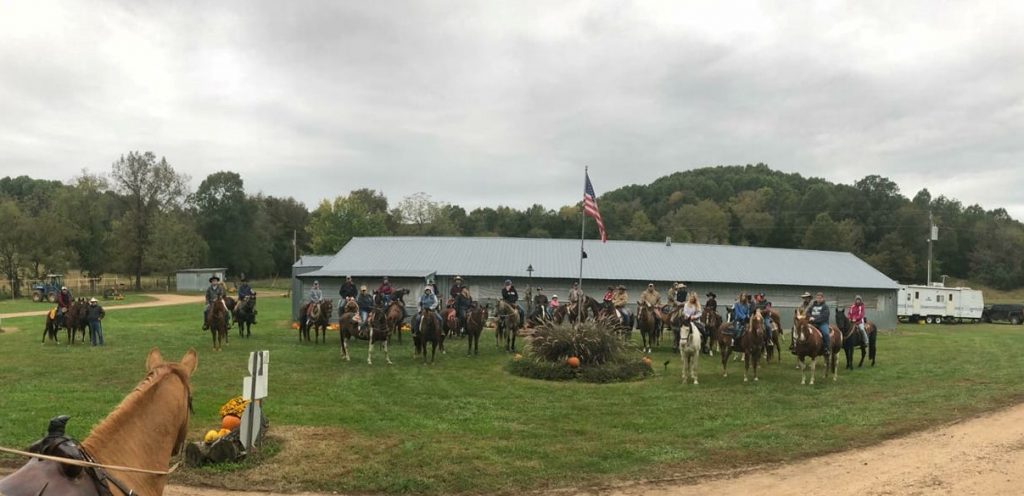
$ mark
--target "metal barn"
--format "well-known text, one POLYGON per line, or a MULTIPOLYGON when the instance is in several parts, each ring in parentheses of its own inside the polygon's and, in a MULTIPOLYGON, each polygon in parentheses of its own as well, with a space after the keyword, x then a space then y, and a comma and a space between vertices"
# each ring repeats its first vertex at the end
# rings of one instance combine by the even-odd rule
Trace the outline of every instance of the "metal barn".
MULTIPOLYGON (((600 299, 608 285, 624 284, 633 301, 652 281, 665 299, 672 282, 681 281, 698 294, 703 305, 707 291, 716 292, 720 306, 731 305, 741 291, 766 293, 783 318, 783 327, 790 327, 793 309, 800 304, 800 293, 823 291, 830 306, 849 306, 857 294, 864 299, 869 318, 882 329, 895 329, 897 283, 850 253, 736 246, 624 241, 586 241, 582 288, 588 295, 600 299)), ((548 297, 557 294, 563 299, 579 273, 580 240, 562 239, 431 237, 368 237, 354 238, 319 269, 296 274, 301 289, 293 292, 293 309, 305 299, 314 279, 319 281, 325 295, 336 299, 345 275, 351 275, 357 285, 365 284, 371 292, 386 274, 395 288, 409 288, 417 298, 406 299, 411 311, 428 277, 434 277, 440 292, 446 295, 455 275, 461 275, 476 300, 498 299, 503 281, 510 277, 524 300, 528 288, 542 288, 548 297)))
POLYGON ((224 281, 226 268, 193 268, 191 269, 181 269, 176 272, 176 287, 178 292, 204 292, 209 285, 209 277, 216 276, 224 281))

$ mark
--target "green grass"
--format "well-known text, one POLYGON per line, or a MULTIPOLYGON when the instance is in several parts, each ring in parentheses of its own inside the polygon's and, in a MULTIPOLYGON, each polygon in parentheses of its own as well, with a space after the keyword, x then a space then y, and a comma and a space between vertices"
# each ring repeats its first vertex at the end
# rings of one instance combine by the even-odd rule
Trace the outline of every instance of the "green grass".
MULTIPOLYGON (((25 312, 34 311, 45 311, 51 309, 55 304, 47 302, 34 302, 29 298, 0 300, 0 314, 25 312)), ((124 300, 105 300, 99 297, 97 299, 103 307, 115 306, 133 303, 140 303, 153 301, 153 297, 141 294, 126 294, 124 300)))
MULTIPOLYGON (((682 385, 678 360, 664 347, 653 356, 657 376, 644 381, 604 385, 537 381, 513 376, 504 370, 509 356, 494 349, 493 334, 485 333, 479 357, 466 358, 464 340, 449 341, 449 352, 430 367, 412 359, 409 339, 393 349, 394 366, 386 366, 379 352, 372 367, 365 365, 366 342, 355 343, 352 363, 340 362, 336 334, 331 333, 328 345, 299 344, 289 325, 286 298, 260 299, 260 321, 251 340, 233 339, 225 352, 212 353, 209 333, 199 331, 200 313, 194 305, 111 312, 105 324, 106 348, 41 344, 38 319, 4 319, 5 326, 21 327, 20 332, 0 334, 0 445, 23 447, 43 434, 47 418, 64 412, 73 416, 68 432, 84 438, 90 426, 105 416, 142 377, 145 354, 155 344, 170 359, 177 359, 191 345, 199 351, 199 367, 193 378, 195 413, 191 425, 193 440, 216 424, 219 405, 239 392, 247 352, 257 349, 271 349, 270 396, 265 406, 275 450, 257 469, 247 462, 227 467, 183 470, 174 476, 180 482, 280 490, 332 490, 361 493, 516 493, 532 489, 600 484, 624 479, 660 477, 792 459, 858 446, 1018 402, 1024 397, 1018 371, 1024 344, 1019 327, 1003 325, 906 326, 880 337, 877 367, 840 373, 838 384, 819 379, 817 386, 802 386, 791 355, 763 369, 760 383, 742 383, 742 363, 731 361, 729 378, 721 378, 717 358, 701 358, 701 385, 682 385), (660 364, 671 358, 667 374, 660 364)), ((0 458, 10 465, 21 461, 0 458)))

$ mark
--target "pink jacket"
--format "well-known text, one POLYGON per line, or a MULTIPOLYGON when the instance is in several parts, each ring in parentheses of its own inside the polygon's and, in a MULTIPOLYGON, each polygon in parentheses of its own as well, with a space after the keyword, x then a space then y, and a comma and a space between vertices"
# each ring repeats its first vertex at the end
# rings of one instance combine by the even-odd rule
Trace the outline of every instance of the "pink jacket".
POLYGON ((855 323, 861 323, 865 318, 865 308, 863 304, 859 305, 855 304, 850 306, 847 312, 847 315, 850 320, 855 323))

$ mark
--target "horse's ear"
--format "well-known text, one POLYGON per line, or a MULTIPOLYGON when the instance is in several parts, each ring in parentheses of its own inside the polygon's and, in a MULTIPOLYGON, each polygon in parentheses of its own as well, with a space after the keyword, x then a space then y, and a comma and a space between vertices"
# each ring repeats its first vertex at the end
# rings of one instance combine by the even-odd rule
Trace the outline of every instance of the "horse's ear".
POLYGON ((164 361, 162 355, 157 347, 153 347, 150 351, 147 357, 146 364, 146 368, 147 372, 151 371, 155 368, 165 362, 164 361))
POLYGON ((183 367, 187 370, 190 376, 196 369, 198 362, 197 354, 194 348, 190 348, 183 356, 179 363, 183 367))

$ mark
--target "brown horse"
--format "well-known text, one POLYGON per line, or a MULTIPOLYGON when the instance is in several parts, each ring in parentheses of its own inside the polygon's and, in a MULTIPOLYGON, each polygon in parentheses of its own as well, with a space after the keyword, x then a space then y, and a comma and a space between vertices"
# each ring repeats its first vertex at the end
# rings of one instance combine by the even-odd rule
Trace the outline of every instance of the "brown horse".
POLYGON ((316 343, 320 342, 321 334, 324 343, 326 343, 326 334, 329 326, 333 305, 332 301, 328 299, 324 299, 317 303, 309 303, 300 317, 300 332, 299 337, 300 341, 310 341, 310 334, 309 329, 312 327, 314 331, 313 342, 316 343))
POLYGON ((374 342, 382 344, 387 364, 392 365, 389 353, 389 344, 391 329, 382 310, 376 310, 368 317, 370 321, 365 328, 360 329, 357 312, 340 313, 339 318, 340 352, 343 359, 349 362, 348 342, 352 337, 368 341, 368 356, 367 361, 368 365, 372 365, 372 354, 374 342))
POLYGON ((392 300, 384 311, 386 325, 388 330, 389 334, 397 335, 399 343, 401 343, 401 330, 406 314, 404 301, 400 298, 392 300))
POLYGON ((223 296, 211 303, 207 316, 207 325, 211 332, 214 350, 221 351, 223 344, 227 343, 228 336, 227 329, 227 315, 229 311, 223 296))
POLYGON ((777 357, 777 361, 781 362, 781 343, 782 335, 781 318, 778 312, 773 309, 762 309, 762 314, 771 329, 771 334, 770 339, 766 334, 764 346, 767 364, 772 360, 773 356, 777 357))
POLYGON ((149 353, 146 363, 147 375, 104 420, 99 423, 81 444, 81 450, 99 464, 160 472, 153 474, 112 469, 100 470, 93 468, 83 469, 66 464, 33 458, 17 471, 0 481, 0 493, 10 496, 43 495, 99 496, 98 486, 117 495, 129 492, 144 495, 162 495, 167 479, 168 464, 172 456, 177 455, 186 438, 191 407, 190 378, 197 366, 196 351, 189 349, 179 363, 166 363, 155 347, 149 353), (97 471, 108 478, 96 477, 97 471))
POLYGON ((505 351, 510 352, 515 352, 515 342, 520 325, 518 309, 503 300, 498 300, 496 312, 497 320, 496 328, 495 332, 496 336, 496 345, 499 349, 503 338, 505 341, 505 351))
POLYGON ((583 301, 575 305, 561 305, 553 312, 552 319, 555 323, 560 324, 567 319, 571 324, 586 322, 588 314, 592 317, 596 317, 601 309, 601 305, 592 297, 584 295, 583 301))
POLYGON ((754 376, 754 381, 758 381, 758 374, 759 361, 764 343, 763 317, 758 309, 744 327, 743 332, 738 342, 734 339, 731 328, 732 322, 723 322, 715 332, 715 339, 718 343, 721 357, 723 377, 727 377, 727 365, 729 357, 733 351, 742 352, 745 366, 744 377, 744 382, 748 381, 747 374, 753 360, 754 376))
POLYGON ((486 321, 488 317, 488 310, 474 302, 467 314, 466 323, 466 327, 468 339, 467 344, 467 355, 479 355, 479 340, 486 321))
POLYGON ((418 331, 414 336, 414 345, 416 355, 422 353, 424 363, 426 363, 427 357, 427 342, 432 344, 430 362, 433 363, 435 358, 437 348, 440 347, 443 355, 445 352, 444 345, 445 335, 442 329, 442 324, 433 311, 426 309, 421 309, 420 313, 415 317, 420 319, 418 331))
POLYGON ((706 331, 705 342, 707 343, 705 352, 712 356, 714 348, 710 343, 713 337, 713 335, 723 323, 721 315, 716 312, 713 308, 711 311, 706 311, 701 315, 701 319, 706 331))
POLYGON ((456 309, 454 307, 454 299, 449 299, 449 305, 441 312, 442 322, 442 328, 446 337, 453 337, 457 335, 460 327, 456 309))
POLYGON ((76 336, 80 334, 80 342, 85 342, 86 336, 86 329, 88 325, 86 314, 88 307, 88 303, 85 298, 79 298, 71 303, 65 314, 64 320, 64 324, 67 331, 69 344, 73 344, 76 336))
POLYGON ((658 322, 654 307, 645 302, 638 302, 637 319, 637 327, 639 328, 642 339, 642 353, 651 353, 657 333, 658 322))
MULTIPOLYGON (((806 357, 811 357, 810 370, 810 384, 814 385, 817 357, 824 354, 822 334, 819 329, 810 323, 806 314, 798 309, 793 335, 794 349, 801 367, 802 385, 807 383, 806 375, 809 367, 803 362, 806 357)), ((837 355, 842 346, 842 333, 830 324, 830 356, 826 364, 826 377, 831 370, 833 377, 833 381, 837 379, 837 355)))

